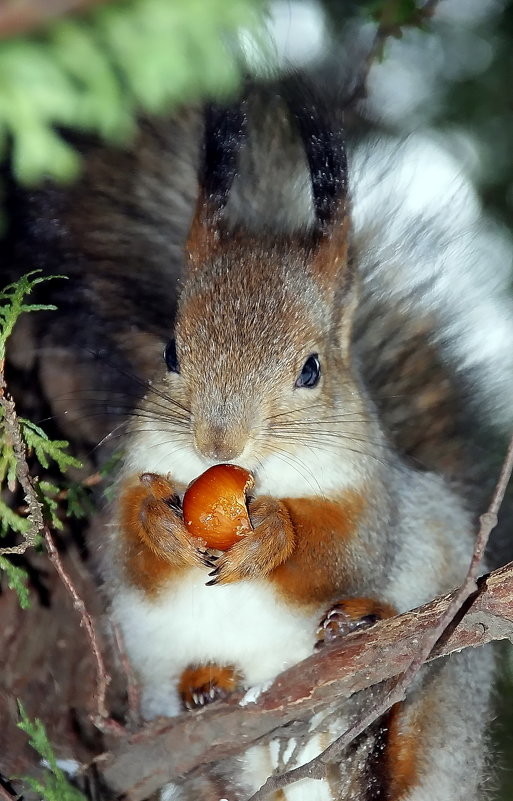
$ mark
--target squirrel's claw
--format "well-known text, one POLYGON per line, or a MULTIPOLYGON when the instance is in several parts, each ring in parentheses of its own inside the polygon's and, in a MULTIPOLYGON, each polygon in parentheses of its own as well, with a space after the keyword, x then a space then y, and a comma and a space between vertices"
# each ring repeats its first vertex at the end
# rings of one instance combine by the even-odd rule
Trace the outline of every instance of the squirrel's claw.
POLYGON ((327 644, 350 633, 370 627, 380 620, 393 616, 396 612, 390 605, 378 602, 372 598, 362 597, 343 599, 329 609, 321 620, 317 629, 315 649, 319 650, 327 644))
POLYGON ((206 582, 206 586, 213 586, 218 583, 218 576, 220 569, 220 565, 216 566, 212 566, 213 568, 209 574, 210 577, 212 577, 210 581, 206 582))
POLYGON ((184 709, 191 710, 201 708, 211 703, 225 698, 238 687, 242 677, 233 665, 222 666, 215 664, 192 665, 184 670, 179 682, 178 690, 184 709))
POLYGON ((280 500, 265 496, 261 496, 252 500, 249 505, 250 517, 255 529, 244 536, 233 546, 219 556, 211 573, 212 579, 207 585, 226 584, 266 576, 289 557, 294 547, 294 532, 288 512, 280 500))
POLYGON ((218 557, 210 551, 205 549, 198 549, 202 563, 206 567, 212 569, 215 567, 216 561, 218 557))

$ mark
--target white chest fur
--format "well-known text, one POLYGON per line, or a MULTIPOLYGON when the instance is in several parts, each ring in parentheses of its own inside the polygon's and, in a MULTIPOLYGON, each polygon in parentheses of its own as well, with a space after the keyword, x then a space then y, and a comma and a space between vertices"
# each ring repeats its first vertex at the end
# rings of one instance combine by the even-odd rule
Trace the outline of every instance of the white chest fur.
MULTIPOLYGON (((294 454, 281 451, 267 453, 256 458, 250 448, 236 459, 236 464, 253 472, 256 481, 255 493, 259 495, 269 494, 275 497, 328 497, 350 487, 359 486, 367 479, 369 468, 365 454, 356 454, 344 448, 344 439, 339 443, 334 443, 327 447, 315 448, 310 441, 296 445, 294 454)), ((142 424, 130 443, 125 471, 129 473, 154 472, 170 476, 172 480, 187 485, 216 462, 201 457, 190 443, 168 437, 154 431, 149 424, 142 424)))
POLYGON ((182 671, 190 665, 212 662, 221 665, 235 665, 245 676, 247 686, 270 680, 286 667, 299 661, 312 653, 319 613, 304 615, 282 601, 268 584, 259 581, 243 582, 226 586, 204 586, 209 577, 206 570, 193 569, 152 601, 135 589, 123 588, 113 602, 113 616, 122 629, 128 654, 141 677, 143 686, 143 713, 147 718, 160 714, 175 714, 179 711, 175 684, 182 671))

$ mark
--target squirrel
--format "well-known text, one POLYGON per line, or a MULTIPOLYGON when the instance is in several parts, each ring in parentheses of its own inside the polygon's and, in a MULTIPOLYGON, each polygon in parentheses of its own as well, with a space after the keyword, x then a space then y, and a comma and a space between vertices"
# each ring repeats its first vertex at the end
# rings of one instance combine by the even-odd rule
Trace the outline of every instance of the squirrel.
MULTIPOLYGON (((221 698, 233 690, 267 682, 332 639, 387 616, 409 610, 460 584, 472 555, 476 472, 468 430, 477 414, 486 414, 502 425, 510 421, 511 360, 502 333, 511 333, 512 314, 498 280, 469 248, 464 271, 453 250, 455 223, 431 220, 400 207, 408 162, 386 145, 348 158, 341 123, 320 98, 294 87, 260 101, 249 94, 228 107, 206 107, 197 194, 185 246, 185 262, 174 325, 160 366, 136 409, 124 442, 125 455, 104 560, 111 610, 141 684, 143 716, 174 715, 221 698), (181 505, 187 486, 211 465, 232 463, 251 471, 255 484, 247 503, 253 531, 223 553, 208 551, 185 528, 181 505), (399 165, 392 181, 379 172, 387 157, 399 165), (409 242, 407 261, 397 241, 409 242), (397 198, 399 223, 391 214, 397 198), (488 346, 475 348, 478 337, 488 346)), ((294 801, 378 801, 478 801, 486 781, 486 729, 494 667, 493 652, 486 648, 463 652, 423 670, 407 698, 381 728, 366 732, 321 781, 305 779, 273 796, 294 801)), ((269 746, 258 746, 209 778, 164 789, 165 799, 248 798, 276 767, 269 746)), ((289 768, 311 759, 358 715, 361 693, 317 725, 310 739, 289 750, 289 768)), ((452 218, 471 203, 468 188, 453 189, 452 218)))
MULTIPOLYGON (((417 136, 400 146, 389 140, 347 142, 336 109, 313 94, 286 86, 256 91, 224 110, 209 106, 204 122, 197 108, 183 108, 171 121, 144 121, 133 149, 119 152, 88 142, 84 177, 74 186, 12 196, 14 225, 2 246, 2 261, 19 273, 33 265, 71 280, 41 284, 40 302, 55 302, 60 312, 27 316, 34 344, 32 354, 26 333, 11 350, 11 361, 35 372, 64 433, 90 450, 102 436, 119 444, 120 428, 112 415, 130 420, 123 440, 125 459, 106 528, 99 519, 95 532, 112 619, 118 624, 141 686, 143 716, 175 715, 245 687, 265 682, 333 637, 412 608, 460 584, 470 559, 475 524, 492 477, 482 468, 492 426, 501 435, 511 424, 513 314, 506 293, 510 278, 507 252, 481 215, 472 192, 454 164, 440 171, 441 149, 417 136), (188 483, 219 461, 246 467, 256 479, 248 507, 255 534, 216 559, 185 532, 180 505, 188 483)), ((466 651, 424 669, 405 702, 385 722, 362 736, 323 782, 305 780, 282 791, 287 800, 478 801, 486 784, 486 735, 494 660, 489 648, 466 651)), ((203 780, 164 789, 163 798, 245 800, 276 767, 276 750, 261 745, 203 780)), ((317 719, 310 741, 288 747, 288 769, 313 757, 357 716, 366 691, 344 703, 329 720, 317 719)))

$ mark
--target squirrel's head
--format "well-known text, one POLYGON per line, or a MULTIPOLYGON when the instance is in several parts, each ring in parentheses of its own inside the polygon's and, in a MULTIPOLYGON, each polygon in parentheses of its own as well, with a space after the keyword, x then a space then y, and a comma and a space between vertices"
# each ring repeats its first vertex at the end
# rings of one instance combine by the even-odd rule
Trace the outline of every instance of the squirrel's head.
POLYGON ((165 393, 175 401, 177 419, 188 415, 189 431, 182 424, 183 450, 192 448, 205 464, 233 461, 256 471, 279 453, 290 463, 306 448, 330 449, 342 427, 348 444, 351 438, 361 439, 366 414, 350 362, 351 321, 356 293, 348 253, 348 218, 346 208, 346 159, 341 133, 334 132, 317 106, 305 104, 292 108, 304 145, 311 176, 313 223, 309 229, 292 234, 251 231, 239 225, 229 227, 222 216, 236 168, 238 147, 246 124, 243 105, 221 112, 211 108, 207 117, 205 144, 205 165, 200 182, 200 194, 186 247, 186 270, 174 335, 165 351, 166 366, 165 393))

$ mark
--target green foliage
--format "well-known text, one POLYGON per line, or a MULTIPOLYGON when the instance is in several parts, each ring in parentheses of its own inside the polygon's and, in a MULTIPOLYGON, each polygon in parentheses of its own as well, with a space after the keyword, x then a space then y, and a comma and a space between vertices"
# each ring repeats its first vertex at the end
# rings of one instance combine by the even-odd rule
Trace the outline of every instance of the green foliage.
POLYGON ((40 276, 41 270, 34 270, 21 277, 17 282, 7 285, 0 293, 0 362, 4 362, 6 342, 11 333, 18 318, 22 313, 43 310, 52 310, 57 307, 51 305, 33 304, 24 303, 26 296, 30 294, 37 285, 53 278, 64 278, 64 276, 40 276))
POLYGON ((38 461, 44 468, 48 468, 50 459, 54 460, 62 473, 69 467, 81 468, 81 462, 65 451, 69 446, 69 442, 62 440, 50 440, 44 431, 38 426, 30 421, 19 417, 19 421, 24 439, 29 450, 34 452, 38 461))
POLYGON ((385 21, 387 25, 394 26, 399 26, 412 24, 416 24, 418 17, 418 7, 415 0, 378 0, 378 2, 374 2, 370 4, 370 9, 372 18, 379 23, 385 21))
MULTIPOLYGON (((40 275, 40 271, 32 271, 0 292, 0 371, 3 375, 3 365, 7 340, 19 316, 24 312, 30 312, 56 308, 50 305, 26 303, 26 298, 39 283, 49 279, 40 275)), ((34 455, 41 467, 48 469, 51 460, 55 461, 60 471, 64 472, 71 467, 79 468, 82 464, 67 452, 68 442, 61 440, 50 440, 42 428, 29 420, 18 418, 22 438, 29 456, 34 455)), ((5 412, 4 407, 0 405, 0 486, 7 484, 7 488, 13 492, 16 488, 16 471, 17 461, 12 442, 6 432, 4 418, 5 412)), ((61 489, 55 484, 43 479, 37 485, 38 494, 43 508, 45 519, 55 528, 62 529, 63 525, 59 517, 59 496, 61 489)), ((17 592, 21 607, 26 608, 29 602, 26 581, 27 575, 25 571, 14 565, 3 555, 0 559, 0 571, 5 573, 8 586, 17 592)), ((24 535, 30 530, 30 523, 24 515, 11 508, 0 497, 0 537, 5 536, 11 531, 24 535)))
POLYGON ((4 571, 7 579, 7 583, 8 587, 16 592, 20 606, 24 609, 30 608, 30 603, 29 594, 27 586, 28 574, 23 568, 16 566, 6 558, 0 555, 0 569, 4 571))
POLYGON ((94 506, 91 497, 91 492, 89 488, 78 482, 70 482, 65 489, 66 497, 66 508, 67 516, 77 519, 82 519, 88 517, 94 510, 94 506))
POLYGON ((32 721, 27 715, 22 703, 18 701, 20 716, 21 720, 16 725, 28 735, 30 744, 39 754, 47 768, 47 774, 43 782, 31 777, 24 777, 24 781, 45 801, 86 801, 85 796, 70 784, 64 772, 58 767, 56 758, 43 723, 37 718, 32 721))
POLYGON ((60 492, 59 487, 53 483, 48 481, 40 481, 38 484, 40 499, 43 506, 44 518, 49 523, 52 528, 62 530, 64 525, 58 515, 59 507, 58 497, 60 492))
POLYGON ((227 46, 241 27, 255 29, 263 0, 127 0, 96 7, 86 15, 54 22, 43 34, 3 41, 0 45, 0 150, 11 136, 14 173, 20 182, 30 185, 47 175, 60 180, 70 180, 78 173, 79 156, 56 130, 56 126, 70 127, 97 134, 111 141, 122 142, 133 132, 137 112, 160 112, 179 102, 208 94, 225 95, 236 87, 241 72, 236 48, 227 46))
POLYGON ((8 532, 12 530, 18 533, 24 534, 28 531, 30 524, 28 520, 9 507, 4 501, 0 499, 0 536, 5 536, 8 532))

